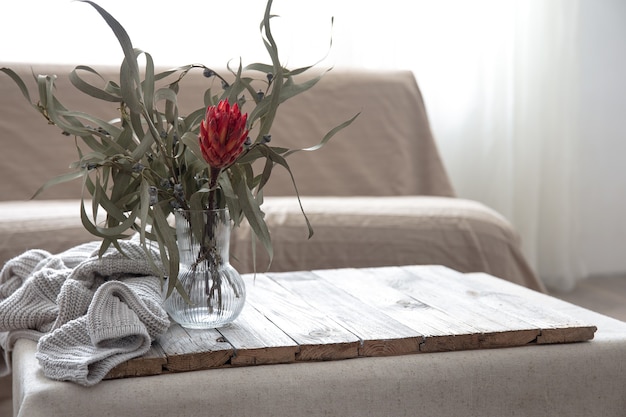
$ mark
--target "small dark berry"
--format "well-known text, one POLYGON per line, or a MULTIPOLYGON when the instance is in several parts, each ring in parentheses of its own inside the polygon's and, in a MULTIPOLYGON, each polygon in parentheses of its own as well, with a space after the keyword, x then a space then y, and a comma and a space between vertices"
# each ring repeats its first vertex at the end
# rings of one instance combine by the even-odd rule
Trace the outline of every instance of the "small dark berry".
POLYGON ((149 189, 149 203, 150 205, 154 205, 158 203, 158 189, 154 186, 150 186, 149 189))
POLYGON ((109 136, 109 135, 108 131, 107 131, 101 127, 99 127, 95 130, 99 133, 103 134, 107 136, 109 136))
POLYGON ((184 193, 183 186, 180 184, 178 183, 174 185, 174 196, 178 199, 182 198, 184 197, 184 193))

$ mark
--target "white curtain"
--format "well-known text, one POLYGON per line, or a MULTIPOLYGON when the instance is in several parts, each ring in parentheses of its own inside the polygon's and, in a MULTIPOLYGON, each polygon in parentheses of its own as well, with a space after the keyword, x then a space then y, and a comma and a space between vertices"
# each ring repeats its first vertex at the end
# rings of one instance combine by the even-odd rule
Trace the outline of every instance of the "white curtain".
MULTIPOLYGON (((413 70, 422 90, 438 144, 458 195, 485 203, 505 215, 519 231, 528 260, 550 288, 571 289, 579 279, 592 275, 626 273, 626 222, 622 220, 626 201, 626 169, 623 162, 626 151, 626 82, 626 3, 622 0, 372 0, 318 0, 314 2, 275 0, 273 12, 281 16, 275 23, 276 37, 282 47, 282 57, 291 67, 314 63, 327 53, 331 33, 330 16, 335 16, 332 51, 324 63, 338 67, 354 66, 372 69, 405 68, 413 70)), ((128 30, 136 46, 149 51, 160 65, 178 65, 199 61, 217 66, 241 56, 245 63, 267 59, 257 31, 266 1, 259 0, 219 1, 215 0, 137 1, 99 0, 128 30)), ((116 64, 122 59, 114 37, 89 6, 64 0, 36 0, 0 5, 5 22, 0 27, 1 38, 20 40, 3 44, 1 60, 22 61, 116 64), (59 42, 41 42, 54 36, 59 42)))
POLYGON ((519 231, 527 258, 549 287, 558 290, 571 290, 579 279, 613 273, 626 276, 626 170, 624 162, 626 137, 626 2, 618 0, 450 0, 405 2, 389 0, 380 8, 355 7, 347 13, 350 31, 338 33, 338 49, 348 42, 347 51, 337 50, 337 61, 372 68, 403 67, 413 70, 423 91, 429 114, 443 157, 459 196, 481 201, 505 215, 519 231))
POLYGON ((430 2, 417 3, 430 12, 420 27, 429 31, 440 49, 438 54, 420 46, 424 58, 410 63, 424 92, 434 130, 447 166, 460 196, 480 200, 504 214, 520 232, 526 256, 549 287, 560 290, 570 290, 579 279, 603 275, 626 275, 626 223, 623 219, 626 206, 626 170, 623 156, 626 150, 626 3, 621 0, 530 0, 488 1, 445 1, 434 10, 430 2))
POLYGON ((440 4, 437 19, 425 12, 423 24, 430 29, 431 39, 442 39, 441 50, 445 51, 411 64, 423 89, 436 136, 454 184, 460 196, 481 201, 505 215, 520 232, 524 250, 530 262, 548 286, 562 290, 571 288, 578 279, 586 276, 581 243, 582 221, 580 214, 580 110, 581 96, 580 83, 579 4, 575 1, 497 1, 447 2, 440 4), (444 78, 439 71, 441 67, 446 68, 444 78))

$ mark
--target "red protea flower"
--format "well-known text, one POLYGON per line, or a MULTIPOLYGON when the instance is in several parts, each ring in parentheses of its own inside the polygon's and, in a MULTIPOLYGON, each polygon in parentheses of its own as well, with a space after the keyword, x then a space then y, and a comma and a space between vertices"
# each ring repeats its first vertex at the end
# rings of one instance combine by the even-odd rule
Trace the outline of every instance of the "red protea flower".
POLYGON ((200 125, 199 142, 203 157, 213 169, 220 169, 231 165, 244 150, 244 143, 248 134, 248 129, 246 129, 247 114, 241 114, 238 104, 236 103, 231 107, 227 100, 222 100, 215 106, 208 106, 206 114, 200 125))

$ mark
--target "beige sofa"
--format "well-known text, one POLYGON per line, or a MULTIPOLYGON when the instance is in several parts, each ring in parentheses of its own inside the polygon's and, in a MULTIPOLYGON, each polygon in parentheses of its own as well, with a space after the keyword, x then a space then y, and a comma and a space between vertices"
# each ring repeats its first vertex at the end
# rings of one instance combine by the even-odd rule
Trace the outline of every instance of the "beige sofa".
MULTIPOLYGON (((279 167, 274 171, 264 206, 275 249, 275 257, 270 269, 274 271, 345 267, 359 267, 410 264, 441 264, 463 272, 485 272, 541 291, 544 287, 529 267, 520 250, 518 236, 506 219, 480 203, 456 198, 433 139, 421 94, 412 73, 404 71, 373 72, 332 70, 313 89, 283 104, 272 131, 272 144, 294 148, 314 145, 331 128, 359 112, 358 120, 334 137, 327 147, 315 152, 295 153, 289 159, 305 209, 315 231, 313 238, 307 241, 307 230, 287 172, 279 167)), ((81 185, 77 180, 51 188, 34 200, 28 200, 46 180, 67 171, 77 154, 73 138, 62 135, 58 128, 51 126, 28 104, 15 84, 4 74, 0 74, 0 139, 3 145, 0 171, 0 264, 30 248, 42 248, 54 253, 93 238, 81 226, 78 213, 81 185)), ((70 85, 67 76, 72 67, 12 65, 28 80, 32 81, 31 71, 56 75, 59 94, 66 107, 106 117, 115 115, 116 107, 87 97, 70 85)), ((242 228, 234 231, 232 242, 233 265, 243 273, 254 269, 248 229, 242 228)), ((182 109, 196 109, 209 80, 197 73, 183 82, 180 96, 182 109)), ((107 79, 117 79, 117 68, 97 68, 107 79)), ((261 254, 256 261, 258 271, 268 264, 261 254)))

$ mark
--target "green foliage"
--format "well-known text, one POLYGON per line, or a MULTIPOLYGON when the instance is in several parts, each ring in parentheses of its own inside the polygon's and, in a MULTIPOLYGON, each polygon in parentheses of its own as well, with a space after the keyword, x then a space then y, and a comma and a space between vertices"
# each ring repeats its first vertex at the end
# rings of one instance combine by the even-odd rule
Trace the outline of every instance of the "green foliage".
MULTIPOLYGON (((26 83, 10 68, 1 68, 18 86, 24 96, 48 121, 61 129, 65 134, 76 138, 79 159, 73 166, 73 171, 48 181, 37 193, 56 184, 81 178, 91 203, 84 196, 81 206, 81 221, 90 233, 102 239, 101 254, 112 245, 121 250, 118 241, 137 231, 145 248, 156 242, 160 250, 163 266, 154 261, 154 268, 171 277, 177 277, 179 263, 175 231, 166 219, 177 208, 204 208, 209 190, 209 169, 201 155, 197 139, 199 126, 208 105, 215 105, 219 100, 228 99, 232 103, 245 101, 255 106, 248 116, 248 129, 257 132, 256 138, 234 164, 222 171, 218 183, 218 200, 221 207, 227 206, 236 226, 245 218, 271 259, 273 254, 270 234, 261 209, 263 190, 276 163, 291 173, 286 157, 297 150, 269 146, 263 138, 269 134, 280 104, 314 86, 322 75, 297 83, 293 76, 305 73, 310 67, 288 70, 281 65, 270 25, 272 0, 268 0, 260 31, 272 64, 255 63, 245 67, 229 68, 228 79, 204 65, 189 65, 157 74, 150 54, 134 48, 126 31, 111 15, 93 1, 81 0, 93 6, 110 27, 117 38, 124 53, 118 82, 107 81, 94 69, 85 65, 77 66, 69 75, 70 83, 84 94, 119 108, 119 119, 106 121, 85 113, 66 109, 55 96, 54 76, 36 75, 39 100, 33 103, 26 83), (204 103, 196 110, 185 116, 179 114, 177 100, 180 84, 191 70, 206 71, 223 82, 225 87, 219 94, 207 89, 204 103), (101 210, 106 211, 106 224, 100 225, 93 221, 101 210), (104 86, 97 86, 85 79, 85 74, 98 76, 104 86), (143 57, 145 64, 140 72, 139 57, 143 57), (261 165, 261 173, 255 173, 253 168, 261 165), (80 142, 89 149, 84 154, 80 142), (258 94, 260 84, 264 89, 263 94, 258 94)), ((338 131, 349 125, 357 116, 330 130, 317 146, 301 150, 310 151, 320 148, 338 131)), ((177 280, 169 279, 168 295, 177 287, 177 280)), ((310 237, 314 232, 303 210, 310 237)), ((299 198, 294 181, 295 195, 299 198)))

